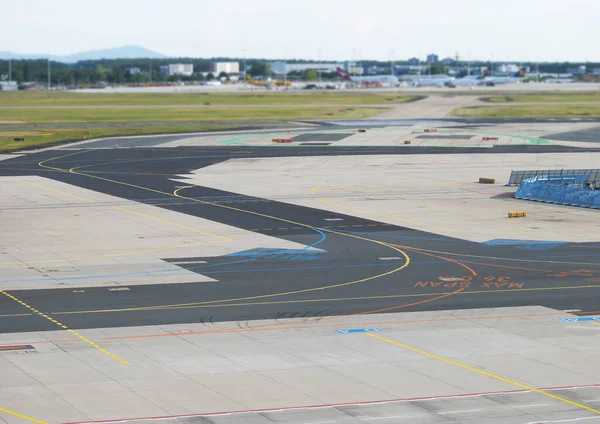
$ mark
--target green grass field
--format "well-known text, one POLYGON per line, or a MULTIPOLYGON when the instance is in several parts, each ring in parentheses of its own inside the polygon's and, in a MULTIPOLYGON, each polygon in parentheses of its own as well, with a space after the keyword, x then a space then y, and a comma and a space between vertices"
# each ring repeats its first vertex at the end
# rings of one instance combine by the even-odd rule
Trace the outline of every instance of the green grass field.
POLYGON ((116 128, 66 129, 38 130, 26 130, 22 131, 16 130, 11 130, 0 131, 0 152, 4 151, 29 148, 59 141, 68 140, 83 140, 84 138, 96 138, 106 136, 119 136, 149 134, 184 132, 193 132, 211 130, 228 130, 235 129, 235 126, 231 126, 214 124, 199 126, 178 126, 158 127, 136 128, 116 128), (25 138, 25 141, 13 141, 17 137, 25 138))
POLYGON ((564 93, 556 94, 558 93, 546 94, 533 94, 497 96, 489 97, 487 100, 494 103, 534 103, 557 102, 600 102, 600 92, 584 92, 580 93, 564 93))
POLYGON ((15 109, 0 109, 0 124, 27 124, 60 123, 159 122, 205 121, 286 120, 309 119, 354 119, 368 117, 384 112, 384 108, 352 108, 328 106, 315 106, 301 107, 291 106, 269 107, 229 107, 225 106, 203 107, 165 107, 99 108, 90 107, 82 108, 75 107, 63 108, 15 109))
POLYGON ((246 93, 114 93, 30 92, 17 91, 0 93, 0 151, 11 150, 41 145, 58 141, 118 135, 197 131, 229 128, 252 125, 252 121, 281 121, 305 119, 354 119, 371 117, 386 111, 385 106, 414 100, 416 96, 392 93, 322 91, 300 92, 271 92, 259 91, 246 93), (3 124, 22 124, 31 126, 24 128, 3 128, 3 124), (137 125, 128 127, 128 123, 140 123, 151 122, 152 126, 137 125), (35 128, 37 124, 51 124, 53 128, 35 128), (79 124, 77 128, 68 128, 67 123, 79 124), (25 137, 25 142, 15 142, 14 138, 25 137))
POLYGON ((460 108, 453 111, 453 115, 461 117, 496 118, 559 118, 588 117, 595 118, 600 117, 600 104, 598 105, 534 105, 512 106, 483 107, 465 108, 460 108))
POLYGON ((0 106, 4 107, 25 106, 105 106, 118 105, 143 106, 152 105, 156 106, 165 105, 203 105, 207 103, 214 105, 343 105, 364 105, 401 103, 412 100, 415 96, 393 93, 326 91, 284 92, 269 92, 261 91, 244 93, 104 93, 100 91, 96 93, 58 92, 30 92, 19 91, 13 92, 0 93, 0 106))

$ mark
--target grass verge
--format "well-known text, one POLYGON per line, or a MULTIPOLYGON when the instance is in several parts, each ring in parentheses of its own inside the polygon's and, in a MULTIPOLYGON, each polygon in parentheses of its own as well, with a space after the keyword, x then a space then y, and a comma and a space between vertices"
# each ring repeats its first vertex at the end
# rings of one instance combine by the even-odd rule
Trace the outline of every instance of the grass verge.
POLYGON ((229 121, 252 120, 287 120, 310 119, 355 119, 369 117, 383 112, 385 108, 349 108, 328 106, 316 107, 211 107, 148 108, 136 107, 122 109, 102 108, 94 108, 26 109, 0 109, 0 124, 26 124, 59 123, 148 122, 214 121, 225 120, 229 121))
POLYGON ((550 94, 529 94, 510 96, 512 95, 490 97, 485 100, 495 103, 529 103, 564 102, 600 102, 600 93, 596 92, 585 92, 581 93, 572 93, 550 94))
POLYGON ((489 118, 574 118, 578 117, 587 118, 596 118, 600 117, 600 105, 525 105, 521 106, 515 106, 505 107, 501 106, 495 107, 483 107, 461 108, 457 109, 452 112, 453 116, 466 117, 489 118))
POLYGON ((312 92, 269 92, 261 91, 245 93, 207 93, 203 92, 187 93, 104 93, 100 91, 95 93, 59 92, 30 92, 19 91, 13 92, 0 93, 0 106, 6 107, 25 106, 100 106, 123 105, 127 106, 194 105, 203 105, 207 103, 214 105, 267 105, 272 104, 307 105, 382 104, 392 104, 405 102, 413 100, 417 96, 394 93, 322 91, 312 92))
POLYGON ((218 130, 232 130, 238 128, 234 126, 221 125, 215 124, 216 125, 194 126, 143 127, 139 128, 100 128, 80 129, 82 128, 68 129, 34 130, 8 130, 0 131, 0 152, 12 151, 30 148, 59 142, 67 140, 83 140, 84 138, 97 138, 107 136, 119 136, 153 134, 203 131, 218 130), (14 141, 14 138, 24 138, 24 141, 14 141))

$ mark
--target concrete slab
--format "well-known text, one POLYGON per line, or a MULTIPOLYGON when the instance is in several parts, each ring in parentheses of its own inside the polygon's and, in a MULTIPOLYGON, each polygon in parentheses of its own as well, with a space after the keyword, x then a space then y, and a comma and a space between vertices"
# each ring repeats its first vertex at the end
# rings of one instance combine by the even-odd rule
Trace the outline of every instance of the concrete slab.
POLYGON ((572 242, 594 242, 599 240, 600 231, 590 231, 590 222, 596 222, 597 211, 517 200, 512 198, 515 188, 502 186, 508 179, 513 169, 551 169, 596 167, 600 158, 600 153, 567 153, 559 154, 536 154, 477 154, 386 156, 355 156, 292 158, 268 158, 250 161, 232 160, 197 170, 187 176, 186 183, 216 188, 306 206, 362 217, 471 241, 482 242, 497 239, 539 240, 572 242), (507 211, 524 210, 528 212, 525 219, 507 219, 507 211), (476 183, 480 177, 497 179, 497 185, 483 185, 476 183), (254 184, 243 184, 251 180, 254 184))
MULTIPOLYGON (((261 321, 242 327, 240 323, 196 324, 81 330, 82 334, 130 362, 125 365, 78 339, 64 344, 70 333, 59 331, 5 335, 3 342, 22 340, 35 345, 37 354, 3 353, 0 357, 0 373, 11 376, 11 384, 0 387, 0 406, 47 422, 83 422, 93 420, 116 420, 135 423, 137 418, 170 422, 203 422, 226 423, 257 422, 300 423, 332 421, 346 423, 377 421, 394 423, 491 422, 524 423, 583 418, 590 419, 598 415, 577 405, 600 406, 600 389, 592 369, 600 357, 597 342, 599 330, 583 332, 575 344, 569 337, 577 323, 566 327, 547 316, 558 312, 542 307, 521 307, 459 311, 399 313, 334 318, 341 328, 379 320, 382 340, 362 334, 338 334, 334 328, 321 326, 318 320, 293 319, 261 321), (549 340, 516 335, 523 328, 543 331, 550 328, 559 335, 549 340), (496 350, 481 347, 494 346, 500 334, 511 333, 496 350), (549 342, 563 349, 559 352, 548 351, 549 342), (348 364, 339 359, 347 353, 354 356, 348 364), (401 342, 417 352, 385 341, 401 342), (448 346, 447 336, 454 336, 453 349, 448 346), (523 354, 522 343, 528 346, 523 354)), ((10 423, 13 417, 0 411, 0 417, 10 423)))

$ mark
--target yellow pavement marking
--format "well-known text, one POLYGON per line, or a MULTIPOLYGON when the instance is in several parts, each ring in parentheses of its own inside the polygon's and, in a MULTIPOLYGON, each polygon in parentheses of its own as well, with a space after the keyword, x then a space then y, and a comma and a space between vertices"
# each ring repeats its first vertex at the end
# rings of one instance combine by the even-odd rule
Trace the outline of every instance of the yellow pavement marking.
POLYGON ((411 247, 412 250, 417 251, 422 251, 424 252, 441 254, 453 256, 466 257, 486 259, 503 260, 510 261, 539 263, 560 264, 583 265, 593 265, 600 266, 600 262, 591 263, 583 262, 558 261, 552 260, 539 260, 529 259, 511 258, 491 256, 474 255, 442 251, 431 250, 420 248, 415 247, 411 247))
POLYGON ((64 192, 64 191, 59 190, 44 186, 40 184, 29 181, 23 180, 12 180, 19 182, 35 186, 43 189, 49 191, 57 193, 65 196, 74 198, 88 202, 95 202, 94 200, 79 196, 64 192))
POLYGON ((8 409, 2 408, 0 406, 0 412, 2 412, 28 421, 40 424, 48 424, 44 421, 40 420, 24 415, 8 409))
POLYGON ((161 222, 180 228, 212 237, 220 239, 222 241, 226 241, 231 242, 232 240, 231 238, 218 235, 213 233, 207 232, 191 227, 186 226, 181 224, 146 214, 117 206, 113 206, 113 208, 133 214, 154 220, 161 222))
MULTIPOLYGON (((396 251, 405 257, 405 263, 399 267, 387 272, 358 280, 326 286, 312 288, 308 289, 277 293, 245 297, 202 302, 208 304, 229 302, 231 301, 250 300, 289 295, 310 292, 318 290, 331 289, 360 283, 393 274, 407 267, 410 263, 410 258, 405 252, 394 246, 388 243, 351 234, 343 233, 332 230, 324 230, 326 231, 343 236, 367 241, 381 245, 396 251)), ((306 228, 313 228, 313 226, 306 224, 269 215, 225 205, 196 199, 180 195, 179 191, 194 186, 188 186, 180 187, 172 193, 165 192, 147 187, 110 179, 95 175, 91 175, 77 171, 74 167, 67 170, 60 170, 63 172, 67 172, 126 186, 170 196, 186 199, 197 203, 210 205, 224 209, 232 210, 252 215, 264 217, 278 221, 306 228)))
MULTIPOLYGON (((283 301, 231 303, 217 303, 220 302, 238 301, 241 299, 227 299, 215 301, 209 301, 193 303, 165 305, 160 305, 140 307, 115 309, 89 310, 55 312, 51 314, 56 315, 84 314, 101 313, 130 312, 140 311, 198 308, 221 307, 255 306, 264 305, 302 303, 332 302, 341 301, 373 300, 378 299, 392 299, 418 297, 424 297, 445 294, 442 292, 431 292, 429 293, 422 293, 372 296, 330 298, 316 299, 287 300, 283 301)), ((465 291, 459 292, 454 294, 455 296, 464 295, 532 291, 568 290, 571 289, 600 289, 600 286, 566 286, 562 287, 549 287, 514 289, 481 290, 465 291)), ((0 317, 6 317, 14 315, 0 315, 0 317)))
POLYGON ((592 321, 591 323, 594 325, 596 325, 600 326, 600 323, 592 321))
POLYGON ((600 415, 600 410, 595 409, 583 404, 575 402, 560 396, 555 395, 546 391, 512 380, 500 376, 462 363, 407 345, 370 333, 366 334, 368 336, 388 343, 420 354, 443 362, 463 368, 476 373, 484 375, 509 384, 535 392, 540 394, 586 410, 600 415))
POLYGON ((45 314, 38 311, 38 310, 9 293, 3 290, 0 290, 0 293, 14 301, 31 310, 34 314, 42 317, 73 334, 82 340, 86 342, 104 353, 108 354, 124 364, 127 364, 128 362, 121 358, 103 349, 98 347, 97 345, 78 333, 74 330, 70 329, 62 323, 45 314))
POLYGON ((87 260, 98 259, 111 258, 135 255, 175 249, 199 246, 209 244, 206 242, 200 242, 202 243, 185 244, 169 246, 157 248, 125 252, 121 253, 100 255, 59 259, 35 261, 22 261, 4 262, 0 262, 0 265, 11 265, 34 264, 39 264, 63 262, 70 262, 87 260))
MULTIPOLYGON (((330 201, 319 197, 317 200, 328 205, 343 209, 385 218, 387 218, 403 222, 415 224, 454 232, 459 232, 461 231, 456 229, 430 224, 423 222, 413 220, 405 219, 393 216, 381 214, 374 212, 367 211, 351 207, 344 206, 330 201)), ((320 187, 313 187, 310 192, 310 193, 314 195, 320 187)))

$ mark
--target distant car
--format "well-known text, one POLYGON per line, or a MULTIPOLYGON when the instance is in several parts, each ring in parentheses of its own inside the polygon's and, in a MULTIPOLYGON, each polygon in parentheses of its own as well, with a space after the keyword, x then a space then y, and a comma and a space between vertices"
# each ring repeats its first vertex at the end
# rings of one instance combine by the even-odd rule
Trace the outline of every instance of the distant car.
POLYGON ((314 84, 309 84, 305 86, 304 85, 304 89, 311 90, 311 89, 315 89, 318 87, 314 84))
POLYGON ((326 89, 331 90, 335 90, 337 87, 334 85, 328 84, 330 85, 326 85, 326 89))
POLYGON ((450 88, 456 88, 456 86, 452 81, 448 81, 444 83, 444 86, 450 88))

